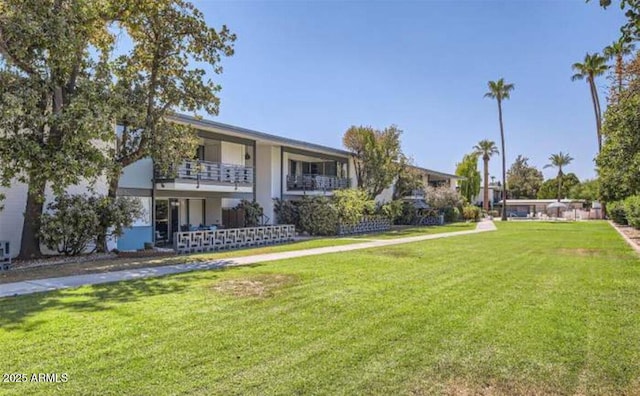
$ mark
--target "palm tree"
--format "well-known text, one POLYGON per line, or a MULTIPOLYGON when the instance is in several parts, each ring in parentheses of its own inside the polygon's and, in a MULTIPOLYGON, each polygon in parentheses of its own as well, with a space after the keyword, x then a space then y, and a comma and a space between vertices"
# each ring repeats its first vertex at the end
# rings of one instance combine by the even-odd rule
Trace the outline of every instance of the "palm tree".
POLYGON ((615 58, 615 71, 618 88, 618 94, 622 93, 623 83, 623 64, 625 56, 631 54, 634 48, 633 44, 625 42, 622 38, 608 46, 604 50, 604 55, 610 60, 615 58))
POLYGON ((494 155, 499 154, 498 149, 494 141, 486 140, 481 140, 478 144, 473 147, 474 154, 481 156, 483 160, 484 166, 484 178, 483 201, 483 206, 484 210, 489 210, 488 182, 489 176, 488 170, 488 166, 490 158, 494 155))
POLYGON ((510 98, 510 92, 515 88, 514 84, 505 83, 504 79, 502 78, 496 81, 489 81, 488 83, 489 91, 483 96, 496 99, 498 106, 498 110, 501 138, 502 168, 502 182, 503 186, 502 191, 502 199, 503 203, 502 208, 502 221, 507 220, 506 213, 506 163, 505 161, 506 155, 502 112, 502 101, 510 98))
POLYGON ((586 78, 590 88, 596 121, 598 145, 599 153, 601 150, 602 145, 601 128, 601 112, 599 99, 595 82, 595 78, 605 73, 608 68, 605 58, 596 53, 592 55, 587 52, 583 63, 576 63, 572 65, 572 69, 577 72, 572 77, 572 81, 581 80, 586 78))
POLYGON ((562 178, 564 175, 563 171, 563 167, 568 165, 572 162, 573 158, 567 153, 560 152, 557 154, 552 154, 549 158, 550 163, 544 166, 544 168, 554 167, 558 168, 557 181, 558 179, 558 191, 557 200, 560 201, 562 193, 562 178))

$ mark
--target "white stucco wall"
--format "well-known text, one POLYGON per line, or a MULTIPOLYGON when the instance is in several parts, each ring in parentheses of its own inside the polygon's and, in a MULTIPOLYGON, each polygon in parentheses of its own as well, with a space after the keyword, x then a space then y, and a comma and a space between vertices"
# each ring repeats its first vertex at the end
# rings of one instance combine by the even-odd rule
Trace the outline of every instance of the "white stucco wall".
POLYGON ((152 188, 153 168, 153 161, 149 158, 144 158, 124 168, 119 181, 119 188, 131 188, 150 189, 152 188))
POLYGON ((233 208, 237 206, 241 201, 241 199, 231 198, 222 198, 221 201, 221 207, 224 208, 233 208))
POLYGON ((245 146, 240 144, 221 141, 221 162, 227 164, 245 165, 245 146))
POLYGON ((206 198, 205 206, 206 210, 206 221, 207 225, 214 224, 222 224, 222 211, 221 213, 222 205, 222 199, 218 197, 212 198, 206 198))
POLYGON ((256 179, 257 183, 256 190, 256 198, 264 210, 264 214, 270 218, 271 225, 276 223, 273 198, 281 198, 281 192, 280 190, 283 171, 280 166, 281 146, 266 145, 258 144, 256 151, 256 179))
POLYGON ((203 200, 201 199, 189 199, 189 224, 194 226, 198 226, 204 223, 203 200))
POLYGON ((378 204, 383 204, 389 202, 393 200, 393 194, 395 189, 395 185, 392 183, 390 187, 385 188, 377 197, 376 195, 375 202, 378 204))

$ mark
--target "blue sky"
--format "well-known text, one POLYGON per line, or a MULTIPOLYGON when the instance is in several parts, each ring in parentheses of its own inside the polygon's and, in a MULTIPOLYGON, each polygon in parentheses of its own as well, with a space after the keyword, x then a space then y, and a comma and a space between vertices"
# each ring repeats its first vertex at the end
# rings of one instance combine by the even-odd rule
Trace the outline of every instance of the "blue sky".
MULTIPOLYGON (((571 82, 571 64, 582 60, 586 52, 599 51, 618 37, 624 18, 617 6, 603 11, 596 2, 558 1, 337 2, 270 1, 196 2, 211 26, 228 25, 238 36, 235 56, 223 60, 224 73, 215 79, 222 85, 220 114, 215 120, 261 131, 341 148, 341 136, 350 125, 369 125, 380 128, 396 123, 403 131, 403 148, 420 166, 450 172, 475 143, 484 138, 500 141, 496 102, 483 98, 487 81, 503 77, 517 86, 510 100, 504 104, 504 116, 508 166, 519 153, 529 157, 532 164, 542 168, 550 154, 558 151, 569 152, 576 160, 566 170, 575 172, 581 179, 595 176, 593 159, 597 150, 594 116, 586 82, 571 82)), ((496 158, 490 168, 491 175, 500 176, 500 161, 496 158)), ((598 85, 603 92, 608 82, 602 77, 598 85)), ((545 177, 553 177, 554 170, 545 169, 545 177)))

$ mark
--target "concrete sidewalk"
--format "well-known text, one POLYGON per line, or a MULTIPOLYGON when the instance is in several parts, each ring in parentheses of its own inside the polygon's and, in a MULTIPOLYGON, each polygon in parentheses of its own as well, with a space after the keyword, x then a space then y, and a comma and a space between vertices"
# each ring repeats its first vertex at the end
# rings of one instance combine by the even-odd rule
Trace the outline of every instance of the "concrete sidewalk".
POLYGON ((473 234, 497 230, 492 221, 481 221, 477 226, 475 230, 444 233, 384 240, 371 240, 367 242, 294 251, 215 260, 208 262, 189 263, 173 265, 143 268, 94 274, 79 275, 0 284, 0 297, 15 296, 90 285, 162 276, 200 270, 214 269, 229 266, 238 266, 301 257, 350 251, 395 245, 456 236, 473 234))

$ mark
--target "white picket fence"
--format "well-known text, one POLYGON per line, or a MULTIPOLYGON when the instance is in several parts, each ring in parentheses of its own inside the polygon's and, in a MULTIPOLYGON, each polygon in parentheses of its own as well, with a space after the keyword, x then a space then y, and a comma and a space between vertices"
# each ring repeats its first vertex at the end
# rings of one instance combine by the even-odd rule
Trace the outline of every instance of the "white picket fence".
POLYGON ((294 240, 295 236, 295 226, 291 225, 279 225, 275 226, 270 226, 226 229, 211 231, 199 231, 177 232, 174 235, 174 248, 177 253, 187 253, 204 252, 235 249, 246 247, 276 244, 290 242, 294 240))

